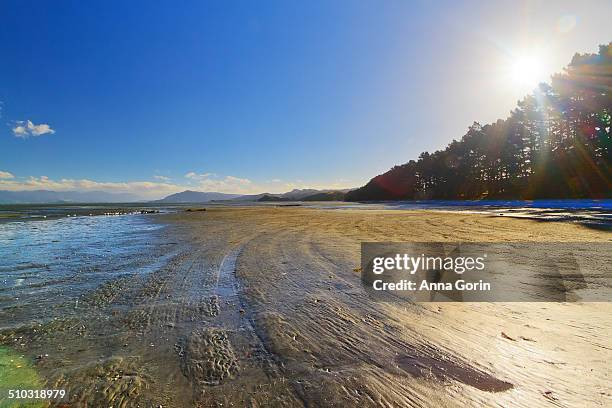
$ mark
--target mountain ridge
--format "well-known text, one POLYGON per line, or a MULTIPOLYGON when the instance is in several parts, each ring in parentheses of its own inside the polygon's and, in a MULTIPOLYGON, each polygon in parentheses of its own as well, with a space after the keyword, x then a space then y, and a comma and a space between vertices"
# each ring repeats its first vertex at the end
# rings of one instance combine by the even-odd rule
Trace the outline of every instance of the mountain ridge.
POLYGON ((328 189, 320 190, 314 189, 294 189, 284 193, 271 193, 267 192, 258 194, 249 194, 245 195, 209 192, 200 192, 188 190, 170 195, 160 200, 154 201, 161 203, 188 203, 219 202, 246 202, 269 201, 319 201, 342 200, 345 194, 352 190, 347 188, 342 190, 328 189))
POLYGON ((239 194, 234 194, 214 192, 204 192, 189 190, 183 191, 169 195, 159 200, 155 200, 156 203, 194 203, 227 200, 233 199, 239 197, 239 194))
POLYGON ((144 200, 133 194, 127 193, 112 193, 101 191, 62 191, 44 190, 22 190, 16 191, 0 190, 0 204, 33 204, 56 203, 85 203, 108 202, 136 202, 144 200))

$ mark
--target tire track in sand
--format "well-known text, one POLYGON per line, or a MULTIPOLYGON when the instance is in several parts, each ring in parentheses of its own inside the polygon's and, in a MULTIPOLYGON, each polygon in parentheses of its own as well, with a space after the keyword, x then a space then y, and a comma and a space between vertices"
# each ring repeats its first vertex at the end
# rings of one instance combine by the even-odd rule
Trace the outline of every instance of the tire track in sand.
POLYGON ((282 370, 282 365, 266 345, 254 322, 253 314, 248 312, 249 306, 241 294, 241 285, 236 274, 237 262, 245 244, 244 242, 231 249, 223 258, 217 270, 212 299, 217 306, 217 311, 211 326, 204 329, 195 329, 179 346, 179 355, 183 373, 193 385, 200 403, 207 406, 213 402, 227 401, 228 395, 253 403, 259 399, 263 401, 276 400, 280 405, 293 406, 305 405, 299 394, 286 383, 282 370), (246 395, 229 394, 223 391, 223 387, 242 388, 246 395))
POLYGON ((236 273, 236 264, 245 244, 243 243, 234 248, 224 257, 218 270, 217 281, 215 292, 219 302, 219 313, 218 318, 225 330, 233 331, 248 341, 251 346, 254 355, 268 376, 275 376, 279 375, 279 369, 278 362, 274 354, 270 352, 256 328, 252 313, 248 312, 248 306, 240 294, 241 286, 236 273))

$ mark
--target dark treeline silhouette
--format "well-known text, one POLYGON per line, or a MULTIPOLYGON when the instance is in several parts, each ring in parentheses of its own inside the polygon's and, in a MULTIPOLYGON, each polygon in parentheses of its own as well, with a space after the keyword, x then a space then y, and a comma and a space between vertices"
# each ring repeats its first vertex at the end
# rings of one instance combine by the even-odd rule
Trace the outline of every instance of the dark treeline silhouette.
POLYGON ((450 143, 446 149, 432 153, 424 152, 419 157, 374 178, 366 185, 347 194, 347 201, 390 200, 513 198, 518 199, 553 198, 609 198, 611 194, 611 175, 610 166, 612 102, 612 43, 600 46, 598 54, 575 55, 564 73, 553 76, 551 85, 542 84, 530 95, 519 101, 517 107, 507 119, 483 126, 475 122, 461 140, 450 143))

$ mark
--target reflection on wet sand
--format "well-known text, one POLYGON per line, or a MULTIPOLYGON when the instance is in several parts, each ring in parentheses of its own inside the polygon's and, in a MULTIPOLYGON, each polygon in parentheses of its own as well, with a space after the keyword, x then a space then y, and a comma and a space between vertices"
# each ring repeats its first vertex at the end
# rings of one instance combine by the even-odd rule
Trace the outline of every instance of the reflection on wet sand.
POLYGON ((147 222, 167 226, 149 231, 144 245, 138 245, 140 268, 133 268, 119 255, 106 258, 113 270, 130 270, 90 286, 79 285, 86 278, 66 277, 67 296, 48 297, 49 313, 40 315, 35 302, 2 302, 3 321, 11 321, 11 316, 31 316, 1 330, 0 341, 13 352, 25 355, 47 388, 66 388, 69 397, 60 403, 95 406, 342 406, 447 406, 458 405, 547 406, 552 401, 562 405, 605 404, 608 385, 605 380, 610 353, 611 311, 607 304, 532 303, 509 304, 478 303, 376 303, 363 292, 358 271, 360 241, 548 241, 609 241, 607 233, 570 224, 545 223, 473 214, 451 214, 423 211, 345 211, 298 208, 254 208, 214 208, 207 211, 152 216, 147 222))

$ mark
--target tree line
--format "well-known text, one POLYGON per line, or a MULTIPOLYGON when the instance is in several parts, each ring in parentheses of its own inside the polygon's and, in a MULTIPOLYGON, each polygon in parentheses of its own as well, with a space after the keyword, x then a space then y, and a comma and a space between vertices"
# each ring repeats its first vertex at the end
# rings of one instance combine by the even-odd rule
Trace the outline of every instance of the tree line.
POLYGON ((395 167, 371 180, 364 186, 348 193, 345 199, 349 201, 384 200, 469 199, 604 198, 611 197, 611 175, 610 166, 612 107, 612 43, 600 46, 598 54, 575 54, 571 62, 562 73, 553 76, 550 84, 541 83, 534 92, 520 101, 507 119, 484 125, 474 122, 463 137, 450 143, 445 149, 432 153, 424 152, 416 159, 395 167))

